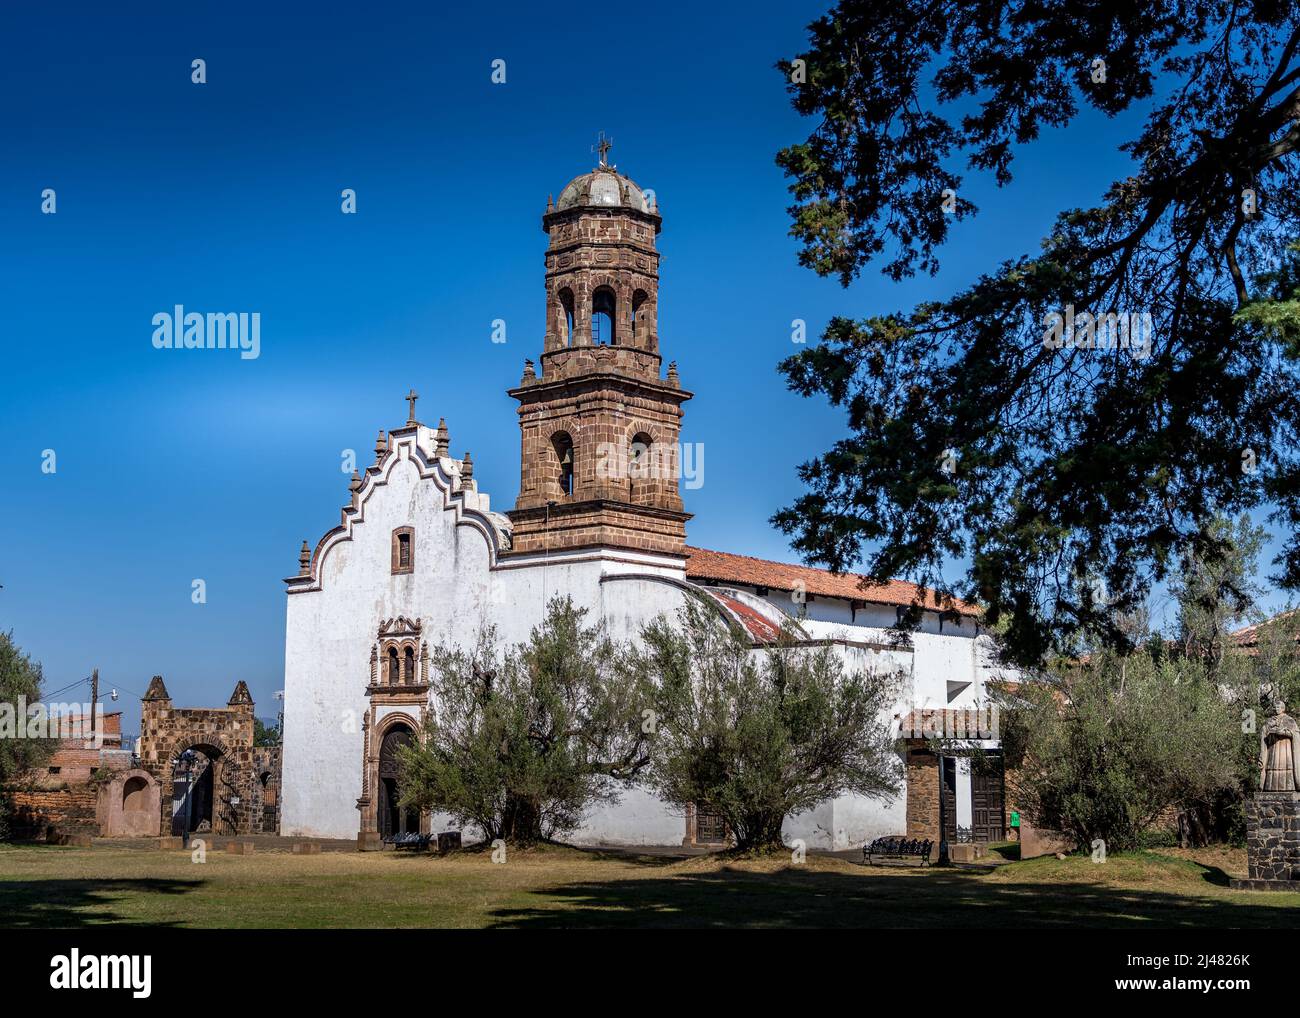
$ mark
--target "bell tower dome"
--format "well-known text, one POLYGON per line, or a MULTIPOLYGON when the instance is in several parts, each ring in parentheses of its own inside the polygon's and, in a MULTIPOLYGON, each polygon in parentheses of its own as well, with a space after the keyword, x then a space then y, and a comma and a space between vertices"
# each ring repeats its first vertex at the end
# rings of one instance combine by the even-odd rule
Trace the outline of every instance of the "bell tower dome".
POLYGON ((548 206, 541 225, 550 238, 545 258, 546 324, 539 374, 528 360, 520 386, 508 393, 518 400, 522 442, 520 495, 511 516, 514 554, 593 547, 613 547, 684 556, 686 519, 678 489, 681 406, 692 395, 681 388, 674 364, 662 378, 657 313, 659 255, 654 242, 662 226, 656 200, 606 161, 610 144, 602 139, 598 166, 572 180, 548 206))

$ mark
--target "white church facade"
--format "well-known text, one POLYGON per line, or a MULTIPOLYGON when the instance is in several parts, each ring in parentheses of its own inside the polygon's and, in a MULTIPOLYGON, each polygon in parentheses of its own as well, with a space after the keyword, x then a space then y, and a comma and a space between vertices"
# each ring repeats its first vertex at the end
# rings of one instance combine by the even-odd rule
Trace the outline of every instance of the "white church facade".
MULTIPOLYGON (((696 597, 764 643, 791 621, 808 641, 832 644, 851 666, 896 670, 903 677, 888 718, 902 739, 898 756, 904 790, 890 802, 847 795, 787 821, 786 834, 813 847, 852 848, 883 834, 937 837, 939 828, 999 841, 1007 833, 1000 779, 973 773, 963 760, 935 757, 919 729, 980 717, 988 682, 1003 676, 974 608, 959 602, 940 607, 929 593, 903 582, 866 586, 858 577, 690 547, 679 488, 679 436, 683 405, 690 399, 673 364, 664 369, 657 336, 658 256, 654 243, 662 223, 655 203, 606 162, 569 183, 542 219, 550 244, 546 253, 547 323, 539 372, 530 360, 519 385, 509 391, 520 402, 521 487, 513 509, 495 510, 488 493, 478 490, 470 455, 452 456, 446 423, 428 427, 417 419, 413 392, 406 425, 379 435, 373 464, 354 476, 340 523, 311 549, 304 542, 298 575, 287 579, 281 834, 357 839, 363 849, 380 846, 387 835, 411 830, 445 830, 444 818, 410 815, 396 798, 396 747, 417 736, 429 703, 429 649, 443 642, 471 642, 484 624, 495 625, 503 641, 521 642, 543 618, 545 604, 559 594, 590 610, 616 638, 634 639, 650 620, 696 597), (926 609, 916 630, 895 629, 900 612, 922 600, 926 609)), ((677 845, 726 838, 705 804, 682 815, 640 788, 627 789, 618 805, 596 809, 571 839, 582 844, 677 845)), ((979 745, 996 754, 996 739, 986 738, 979 745)))

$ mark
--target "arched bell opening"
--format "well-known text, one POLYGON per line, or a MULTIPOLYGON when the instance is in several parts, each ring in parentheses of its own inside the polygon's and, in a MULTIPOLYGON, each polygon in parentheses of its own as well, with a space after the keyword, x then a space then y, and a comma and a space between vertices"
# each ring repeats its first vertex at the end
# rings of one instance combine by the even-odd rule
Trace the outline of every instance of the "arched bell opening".
POLYGON ((617 300, 614 290, 608 286, 600 286, 592 293, 592 343, 598 345, 617 345, 619 338, 617 334, 617 300))
POLYGON ((559 496, 566 498, 572 498, 574 491, 575 463, 573 439, 567 432, 561 431, 552 436, 552 444, 556 468, 555 481, 559 496))

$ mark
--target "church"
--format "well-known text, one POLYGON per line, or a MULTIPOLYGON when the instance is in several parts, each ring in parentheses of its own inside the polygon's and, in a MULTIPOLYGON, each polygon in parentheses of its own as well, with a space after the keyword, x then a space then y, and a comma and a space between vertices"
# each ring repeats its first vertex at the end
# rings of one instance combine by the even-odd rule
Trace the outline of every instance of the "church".
MULTIPOLYGON (((763 645, 791 622, 802 640, 835 647, 850 668, 880 667, 903 676, 887 722, 899 736, 900 794, 891 802, 846 795, 786 821, 785 835, 811 847, 845 849, 888 834, 981 841, 1004 840, 1008 819, 1001 770, 936 753, 926 736, 956 729, 974 738, 977 751, 997 757, 996 725, 978 711, 988 682, 1002 677, 992 638, 980 629, 976 608, 899 581, 869 585, 860 577, 689 546, 681 485, 682 452, 679 437, 688 392, 674 362, 664 363, 658 326, 658 236, 663 225, 656 200, 608 162, 605 143, 597 167, 569 181, 544 213, 546 314, 542 350, 508 394, 518 402, 521 460, 519 492, 512 508, 499 510, 476 482, 471 454, 453 455, 448 424, 420 422, 412 389, 405 424, 378 435, 372 464, 353 475, 339 525, 301 551, 298 574, 287 579, 281 834, 356 839, 361 849, 378 848, 393 833, 442 831, 447 818, 411 814, 397 802, 396 750, 417 735, 430 704, 430 646, 469 641, 488 623, 509 643, 525 640, 552 598, 567 594, 618 639, 635 639, 646 623, 695 597, 763 645), (915 602, 926 606, 918 628, 899 629, 899 617, 915 602)), ((704 803, 680 812, 634 786, 614 805, 594 810, 571 840, 590 845, 700 845, 725 843, 726 829, 704 803)))

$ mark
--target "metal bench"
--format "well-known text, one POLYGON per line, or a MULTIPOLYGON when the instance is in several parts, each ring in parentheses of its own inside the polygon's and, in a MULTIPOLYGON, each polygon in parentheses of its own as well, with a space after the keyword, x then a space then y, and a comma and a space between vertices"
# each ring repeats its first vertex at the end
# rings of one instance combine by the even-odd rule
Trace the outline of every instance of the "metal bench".
POLYGON ((419 850, 428 850, 431 839, 437 835, 423 834, 412 832, 406 833, 390 834, 382 841, 396 849, 409 848, 419 850))
POLYGON ((910 859, 919 859, 919 866, 928 866, 934 844, 932 840, 910 839, 900 836, 879 837, 863 848, 864 863, 875 865, 878 860, 904 861, 910 859))

